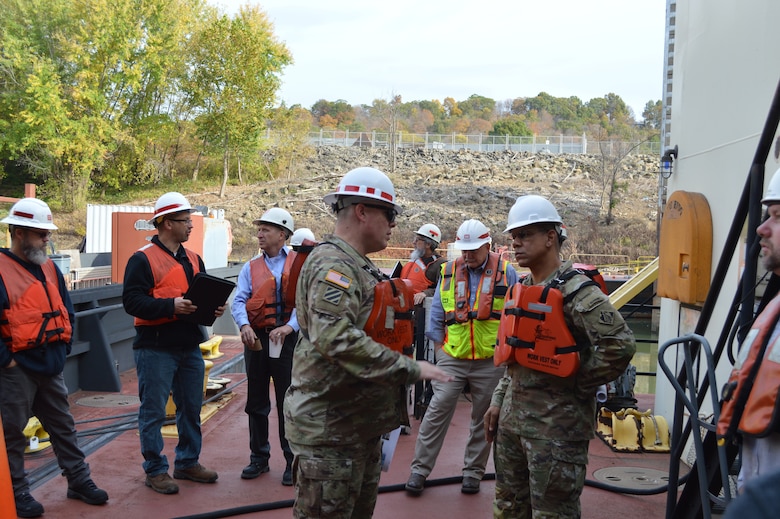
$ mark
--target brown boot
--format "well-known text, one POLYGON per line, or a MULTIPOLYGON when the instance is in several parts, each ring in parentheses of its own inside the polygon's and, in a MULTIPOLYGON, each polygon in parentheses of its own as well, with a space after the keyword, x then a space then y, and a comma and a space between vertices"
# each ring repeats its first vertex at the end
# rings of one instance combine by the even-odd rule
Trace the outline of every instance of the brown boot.
POLYGON ((163 473, 153 476, 146 475, 145 485, 151 488, 155 491, 162 494, 175 494, 179 492, 179 487, 167 473, 163 473))
POLYGON ((195 465, 182 469, 175 469, 173 475, 174 479, 184 479, 202 483, 214 483, 218 478, 218 474, 214 471, 207 469, 197 462, 195 465))

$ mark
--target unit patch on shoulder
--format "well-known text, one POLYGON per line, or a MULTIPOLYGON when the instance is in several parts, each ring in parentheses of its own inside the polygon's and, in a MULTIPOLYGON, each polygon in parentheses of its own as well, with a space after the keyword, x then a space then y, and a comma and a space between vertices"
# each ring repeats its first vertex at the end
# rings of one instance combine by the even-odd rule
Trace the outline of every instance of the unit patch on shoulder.
POLYGON ((611 325, 614 324, 614 316, 613 312, 609 311, 601 311, 599 321, 603 324, 611 325))
POLYGON ((326 286, 322 297, 324 301, 332 305, 336 306, 340 303, 341 299, 344 294, 344 291, 338 288, 331 286, 326 286))
POLYGON ((350 288, 352 280, 348 277, 332 269, 330 269, 326 275, 325 278, 326 281, 344 290, 348 290, 350 288))

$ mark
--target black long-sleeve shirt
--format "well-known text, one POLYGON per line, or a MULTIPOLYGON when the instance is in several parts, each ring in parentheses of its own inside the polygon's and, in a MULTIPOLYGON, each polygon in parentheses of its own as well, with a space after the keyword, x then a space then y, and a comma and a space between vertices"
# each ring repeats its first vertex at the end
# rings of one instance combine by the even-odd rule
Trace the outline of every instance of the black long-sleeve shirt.
MULTIPOLYGON (((126 312, 135 317, 151 320, 174 316, 174 298, 156 298, 150 295, 155 282, 147 256, 141 252, 136 252, 129 259, 125 270, 122 300, 126 312)), ((171 322, 152 326, 136 326, 136 336, 132 348, 158 348, 162 349, 195 348, 206 339, 204 329, 199 325, 183 320, 176 320, 171 322)), ((177 260, 184 268, 189 284, 193 280, 194 270, 182 245, 175 255, 161 243, 157 235, 152 238, 153 246, 158 246, 177 260)), ((200 272, 206 272, 202 259, 198 257, 200 272)))

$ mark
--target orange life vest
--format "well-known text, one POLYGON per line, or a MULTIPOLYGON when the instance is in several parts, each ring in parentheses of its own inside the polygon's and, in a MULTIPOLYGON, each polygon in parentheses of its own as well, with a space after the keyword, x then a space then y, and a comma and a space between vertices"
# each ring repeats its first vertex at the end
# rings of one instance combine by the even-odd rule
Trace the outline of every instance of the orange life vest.
MULTIPOLYGON (((181 297, 188 291, 189 283, 184 268, 171 254, 154 243, 150 243, 139 249, 147 258, 149 262, 154 281, 154 285, 149 293, 152 297, 162 299, 181 297)), ((174 316, 150 320, 134 317, 134 326, 151 326, 163 324, 175 321, 178 317, 174 316)), ((185 248, 186 255, 193 267, 193 274, 200 273, 200 264, 197 254, 185 248)))
MULTIPOLYGON (((428 264, 427 266, 421 257, 416 260, 407 262, 403 267, 400 276, 401 278, 406 279, 412 282, 413 289, 415 293, 422 292, 435 285, 426 275, 428 264)), ((432 256, 432 262, 436 260, 436 256, 432 256)))
POLYGON ((293 263, 290 269, 289 278, 286 291, 283 295, 284 300, 292 302, 292 305, 295 306, 295 298, 297 282, 304 263, 310 253, 318 243, 307 239, 304 239, 299 247, 294 250, 294 258, 293 263))
MULTIPOLYGON (((528 368, 565 378, 577 373, 580 363, 580 352, 587 346, 577 343, 566 324, 564 310, 564 297, 559 287, 582 272, 578 270, 572 270, 544 285, 525 285, 518 283, 512 286, 506 299, 498 334, 494 363, 500 365, 519 363, 528 368)), ((567 296, 567 300, 584 287, 597 285, 596 281, 588 280, 567 296)))
POLYGON ((596 283, 604 294, 608 295, 606 283, 602 275, 596 266, 588 264, 578 263, 573 263, 572 268, 580 271, 587 276, 596 283))
POLYGON ((762 437, 777 431, 780 426, 780 409, 778 409, 780 389, 780 342, 777 338, 770 343, 771 338, 780 317, 780 295, 776 295, 767 305, 756 319, 752 328, 745 338, 741 347, 739 357, 724 389, 723 400, 716 431, 720 442, 733 439, 735 431, 752 436, 762 437))
POLYGON ((411 357, 413 352, 413 305, 414 291, 409 280, 397 278, 381 280, 374 288, 374 302, 364 330, 371 338, 393 350, 411 357))
POLYGON ((72 335, 72 328, 67 310, 59 290, 59 281, 54 263, 49 260, 41 266, 45 277, 44 284, 14 259, 4 254, 0 254, 0 270, 8 297, 9 308, 2 311, 0 322, 0 334, 8 347, 14 352, 33 348, 57 341, 70 342, 72 335))
POLYGON ((250 324, 253 328, 275 327, 284 325, 288 322, 295 304, 295 285, 291 283, 291 272, 297 254, 291 251, 286 256, 281 277, 281 291, 282 301, 278 301, 278 293, 276 279, 268 267, 262 255, 250 261, 250 269, 253 292, 251 297, 247 300, 246 305, 247 316, 250 324))
POLYGON ((490 252, 479 283, 478 299, 475 303, 476 311, 472 311, 469 304, 469 278, 466 266, 462 258, 447 262, 442 271, 441 290, 442 294, 450 291, 453 278, 455 282, 454 299, 454 308, 450 310, 443 302, 445 313, 444 317, 445 327, 457 323, 466 323, 471 320, 481 320, 500 319, 501 313, 494 310, 493 305, 494 297, 503 298, 506 293, 506 280, 504 274, 504 269, 499 268, 500 259, 498 254, 490 252))

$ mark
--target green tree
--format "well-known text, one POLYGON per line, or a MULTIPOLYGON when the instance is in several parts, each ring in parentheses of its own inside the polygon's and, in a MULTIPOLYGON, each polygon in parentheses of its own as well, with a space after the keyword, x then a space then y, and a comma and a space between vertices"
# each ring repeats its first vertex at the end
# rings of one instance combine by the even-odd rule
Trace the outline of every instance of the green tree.
POLYGON ((272 25, 264 12, 255 6, 244 6, 234 18, 213 12, 193 37, 189 48, 188 73, 183 85, 188 102, 198 115, 195 120, 199 135, 208 146, 223 151, 223 178, 219 196, 224 196, 229 174, 229 161, 231 152, 238 154, 239 150, 255 148, 280 84, 280 75, 284 67, 292 62, 292 57, 287 48, 274 37, 272 25))
POLYGON ((493 129, 490 133, 490 135, 501 135, 524 136, 529 136, 533 135, 531 131, 520 117, 516 116, 508 116, 510 117, 503 118, 497 121, 494 125, 493 129))
POLYGON ((44 191, 57 196, 64 210, 84 207, 92 173, 99 171, 122 143, 137 147, 128 125, 142 115, 154 112, 153 101, 159 102, 163 97, 160 93, 167 79, 162 72, 176 68, 167 60, 179 29, 189 19, 187 13, 197 13, 202 2, 198 0, 135 0, 124 2, 72 0, 3 0, 3 29, 0 34, 0 153, 5 158, 18 161, 45 180, 44 191))
POLYGON ((274 110, 268 127, 277 135, 277 142, 273 143, 274 159, 270 167, 272 171, 272 176, 277 176, 282 172, 286 172, 288 179, 292 177, 296 166, 296 161, 301 161, 312 155, 314 150, 307 140, 308 133, 311 127, 312 117, 311 113, 298 105, 288 108, 283 105, 274 110))
POLYGON ((660 130, 662 122, 662 103, 660 100, 654 101, 650 100, 646 104, 642 113, 642 116, 644 120, 645 127, 655 130, 660 130))

